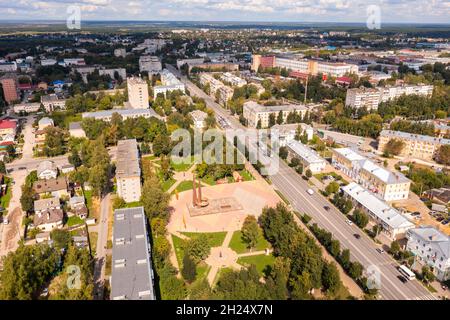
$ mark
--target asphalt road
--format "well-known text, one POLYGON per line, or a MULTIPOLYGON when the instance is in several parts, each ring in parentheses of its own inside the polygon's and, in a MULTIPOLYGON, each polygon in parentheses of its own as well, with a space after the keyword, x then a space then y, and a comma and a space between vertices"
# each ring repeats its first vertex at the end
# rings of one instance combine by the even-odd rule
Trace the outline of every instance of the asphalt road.
MULTIPOLYGON (((317 192, 312 195, 307 194, 307 190, 311 187, 291 168, 286 165, 283 161, 279 160, 280 170, 270 178, 274 186, 286 196, 296 211, 310 215, 319 226, 331 232, 335 238, 339 240, 342 248, 348 248, 353 259, 360 262, 366 269, 370 267, 380 270, 380 288, 379 292, 382 299, 391 300, 432 300, 437 299, 416 280, 404 283, 397 277, 401 274, 397 271, 398 263, 386 253, 380 253, 375 250, 379 247, 371 239, 356 226, 347 225, 345 216, 332 206, 329 201, 317 192), (353 235, 358 233, 361 237, 358 241, 353 235), (323 206, 329 206, 332 210, 326 211, 323 206)), ((166 67, 182 80, 191 94, 205 99, 207 106, 215 111, 218 121, 225 119, 231 129, 245 129, 242 125, 210 97, 185 77, 181 76, 178 70, 171 66, 166 67)), ((280 158, 276 157, 271 161, 276 161, 280 158)))

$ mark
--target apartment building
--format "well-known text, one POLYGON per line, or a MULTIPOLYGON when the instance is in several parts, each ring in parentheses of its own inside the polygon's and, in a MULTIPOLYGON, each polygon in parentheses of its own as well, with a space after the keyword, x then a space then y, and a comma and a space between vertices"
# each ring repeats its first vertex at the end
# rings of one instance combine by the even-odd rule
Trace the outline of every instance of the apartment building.
POLYGON ((99 75, 109 75, 112 80, 116 79, 116 75, 120 77, 121 79, 125 79, 126 77, 126 69, 124 68, 115 68, 113 69, 99 69, 99 75))
POLYGON ((22 103, 20 104, 15 104, 13 107, 14 112, 17 113, 23 112, 30 113, 36 112, 40 110, 41 104, 39 103, 22 103))
POLYGON ((269 106, 265 106, 261 105, 253 101, 249 101, 244 103, 243 110, 243 116, 247 121, 248 127, 256 128, 260 120, 261 122, 261 128, 267 128, 269 125, 269 118, 272 113, 277 118, 281 110, 283 117, 283 123, 285 123, 288 116, 291 112, 300 113, 303 119, 308 109, 305 105, 287 105, 269 106))
POLYGON ((17 63, 13 61, 14 62, 4 61, 0 61, 0 72, 16 72, 17 70, 17 63))
POLYGON ((127 78, 128 98, 130 107, 133 109, 149 109, 149 103, 148 86, 146 81, 139 77, 133 77, 127 78))
POLYGON ((0 120, 0 137, 10 136, 15 137, 17 130, 17 121, 10 120, 6 119, 7 120, 0 120))
POLYGON ((159 73, 162 69, 162 64, 160 59, 156 56, 140 56, 139 61, 139 70, 142 72, 146 71, 150 74, 152 74, 159 73))
POLYGON ((143 207, 119 209, 114 211, 114 217, 112 257, 111 292, 110 296, 111 300, 155 300, 154 276, 151 259, 151 249, 147 227, 146 219, 143 207))
POLYGON ((207 117, 207 113, 199 110, 195 110, 189 113, 192 119, 194 124, 194 128, 202 130, 205 126, 205 121, 207 117))
POLYGON ((14 101, 20 100, 19 99, 16 81, 14 78, 9 78, 7 77, 5 78, 0 79, 0 84, 2 85, 3 91, 3 95, 5 100, 8 104, 14 101))
POLYGON ((345 104, 350 107, 359 109, 360 108, 365 107, 369 110, 377 110, 378 106, 381 101, 381 93, 379 90, 371 88, 355 88, 351 89, 348 89, 346 95, 346 100, 345 104))
POLYGON ((88 118, 92 118, 98 120, 102 120, 107 122, 111 121, 113 114, 117 114, 121 116, 123 121, 129 118, 136 118, 143 117, 148 119, 152 117, 161 118, 154 110, 150 108, 151 109, 115 109, 107 110, 92 112, 88 112, 82 113, 82 119, 88 118))
POLYGON ((434 86, 430 85, 405 85, 401 86, 386 87, 370 88, 355 88, 347 90, 346 105, 355 108, 365 107, 369 110, 376 110, 381 102, 386 102, 398 98, 403 95, 412 95, 412 94, 429 97, 432 95, 434 86))
POLYGON ((330 76, 337 77, 341 77, 348 73, 358 73, 358 66, 351 64, 330 62, 308 59, 300 59, 292 57, 274 56, 265 57, 254 55, 253 58, 252 70, 258 70, 259 66, 266 67, 275 67, 284 68, 291 71, 312 75, 316 75, 320 73, 330 76))
POLYGON ((232 86, 241 87, 247 84, 247 81, 239 77, 232 74, 233 73, 226 72, 221 75, 220 80, 228 83, 232 86))
POLYGON ((224 106, 226 106, 228 101, 232 98, 234 93, 234 89, 225 85, 225 84, 218 80, 208 73, 201 73, 199 79, 202 86, 209 85, 210 89, 210 95, 214 97, 214 98, 218 97, 218 102, 224 106))
POLYGON ((376 196, 372 193, 356 183, 353 182, 342 188, 345 197, 351 200, 354 205, 355 209, 360 209, 368 215, 372 221, 376 222, 381 227, 384 234, 392 240, 403 238, 408 230, 412 229, 415 225, 407 219, 398 211, 376 196))
POLYGON ((66 99, 61 99, 55 94, 51 94, 49 95, 41 96, 41 103, 44 107, 47 112, 52 112, 55 110, 65 110, 66 108, 66 99))
POLYGON ((168 92, 177 91, 177 90, 181 91, 185 94, 185 85, 174 75, 166 69, 164 69, 161 73, 161 79, 162 85, 156 86, 153 89, 154 94, 154 98, 155 98, 160 94, 164 94, 164 96, 166 96, 168 92))
POLYGON ((420 263, 431 267, 438 280, 442 281, 446 281, 450 279, 450 238, 433 227, 429 226, 420 227, 408 230, 407 235, 408 242, 407 243, 406 249, 414 254, 420 263))
POLYGON ((378 141, 378 151, 383 152, 387 143, 392 139, 396 139, 405 143, 404 147, 399 155, 405 157, 411 157, 431 161, 433 160, 437 152, 442 145, 450 145, 450 140, 448 139, 434 137, 414 134, 397 131, 383 130, 380 134, 378 141))
POLYGON ((393 172, 383 167, 379 166, 370 160, 349 148, 338 148, 332 150, 333 154, 332 159, 332 165, 336 168, 340 170, 348 176, 356 181, 361 185, 385 201, 395 201, 408 199, 411 181, 402 174, 397 172, 393 172))
POLYGON ((117 148, 116 176, 117 186, 117 192, 119 197, 123 198, 126 203, 136 202, 140 200, 141 196, 141 173, 139 161, 139 153, 136 139, 130 139, 128 140, 122 140, 118 141, 117 148))
POLYGON ((304 123, 295 123, 293 124, 284 124, 280 125, 276 124, 271 129, 271 133, 272 135, 277 131, 279 142, 280 147, 287 146, 290 142, 294 141, 300 126, 300 134, 305 134, 309 142, 313 137, 314 131, 311 126, 304 123))
POLYGON ((287 144, 287 147, 292 157, 298 157, 303 166, 304 170, 310 169, 313 174, 321 173, 325 168, 327 163, 326 160, 319 156, 316 152, 305 145, 299 142, 294 140, 287 144))

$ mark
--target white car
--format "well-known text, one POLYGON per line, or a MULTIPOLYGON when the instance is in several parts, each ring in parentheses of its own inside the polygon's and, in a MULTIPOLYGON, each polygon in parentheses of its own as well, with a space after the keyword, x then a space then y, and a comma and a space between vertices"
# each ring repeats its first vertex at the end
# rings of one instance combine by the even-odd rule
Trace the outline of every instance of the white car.
POLYGON ((308 194, 313 195, 314 193, 315 192, 311 189, 309 189, 307 190, 308 194))
POLYGON ((351 225, 352 227, 353 223, 352 221, 347 219, 346 222, 350 227, 351 225))
POLYGON ((6 216, 3 220, 3 224, 6 225, 10 224, 9 223, 9 221, 7 217, 6 216))

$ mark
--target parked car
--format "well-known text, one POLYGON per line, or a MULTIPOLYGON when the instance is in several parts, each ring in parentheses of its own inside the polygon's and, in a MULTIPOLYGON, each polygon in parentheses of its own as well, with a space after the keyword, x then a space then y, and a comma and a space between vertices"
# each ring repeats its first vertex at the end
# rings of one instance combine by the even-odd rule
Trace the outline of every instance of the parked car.
POLYGON ((330 211, 332 209, 328 206, 324 206, 324 208, 326 211, 330 211))
POLYGON ((309 189, 307 190, 308 194, 313 195, 314 193, 315 192, 311 189, 309 189))
POLYGON ((347 219, 346 222, 348 225, 352 226, 353 224, 353 222, 352 221, 347 219))
POLYGON ((446 225, 450 223, 450 219, 449 221, 448 219, 441 222, 442 225, 446 225))
POLYGON ((375 250, 381 254, 385 252, 382 248, 378 248, 375 250))
POLYGON ((6 216, 3 220, 3 224, 6 225, 10 224, 9 223, 9 220, 6 216))
POLYGON ((360 239, 362 237, 358 234, 354 234, 354 236, 356 239, 360 239))

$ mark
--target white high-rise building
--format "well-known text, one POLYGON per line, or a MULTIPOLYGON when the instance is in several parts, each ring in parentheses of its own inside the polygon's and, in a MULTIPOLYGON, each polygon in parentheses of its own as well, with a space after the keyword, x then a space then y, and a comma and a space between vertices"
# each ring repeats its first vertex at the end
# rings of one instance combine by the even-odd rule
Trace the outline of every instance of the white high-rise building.
POLYGON ((147 82, 139 77, 132 77, 127 79, 128 95, 128 99, 130 107, 134 109, 149 109, 149 98, 147 82))

